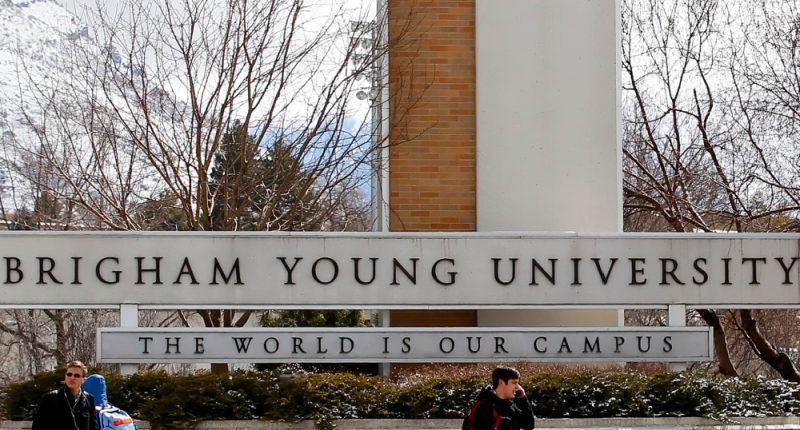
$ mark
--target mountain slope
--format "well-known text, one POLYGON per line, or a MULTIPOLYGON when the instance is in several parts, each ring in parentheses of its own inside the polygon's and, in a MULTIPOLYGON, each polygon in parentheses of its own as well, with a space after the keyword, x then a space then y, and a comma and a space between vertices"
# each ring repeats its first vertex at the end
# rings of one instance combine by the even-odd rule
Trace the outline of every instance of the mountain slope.
MULTIPOLYGON (((0 0, 0 150, 0 162, 12 162, 8 149, 16 140, 23 139, 28 134, 23 126, 23 109, 36 116, 35 103, 31 103, 32 94, 31 83, 44 83, 53 78, 55 73, 63 71, 63 60, 70 46, 80 39, 87 37, 88 33, 78 18, 70 13, 59 3, 53 0, 0 0)), ((0 168, 0 195, 7 204, 12 177, 8 173, 7 165, 3 164, 0 168)))

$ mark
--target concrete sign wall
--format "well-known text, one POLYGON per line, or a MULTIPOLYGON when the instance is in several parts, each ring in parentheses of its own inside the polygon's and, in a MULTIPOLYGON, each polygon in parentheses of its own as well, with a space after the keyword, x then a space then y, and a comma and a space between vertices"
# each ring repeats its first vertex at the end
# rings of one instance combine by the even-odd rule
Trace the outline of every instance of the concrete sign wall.
POLYGON ((478 328, 405 329, 399 328, 297 328, 225 329, 143 328, 136 329, 106 328, 98 329, 97 354, 99 362, 118 363, 243 362, 406 362, 539 361, 707 361, 713 358, 712 329, 707 327, 611 328, 478 328))
POLYGON ((719 307, 779 307, 800 305, 800 235, 589 235, 567 234, 539 235, 457 234, 327 234, 72 233, 4 233, 0 238, 0 307, 118 306, 127 302, 145 308, 239 307, 244 308, 520 308, 587 306, 660 306, 672 304, 719 307))

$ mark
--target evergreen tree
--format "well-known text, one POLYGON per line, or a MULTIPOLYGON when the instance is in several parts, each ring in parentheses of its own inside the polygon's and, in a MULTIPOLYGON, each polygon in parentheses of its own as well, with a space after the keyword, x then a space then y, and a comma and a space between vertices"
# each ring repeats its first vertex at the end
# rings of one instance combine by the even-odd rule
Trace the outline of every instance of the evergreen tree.
MULTIPOLYGON (((365 318, 363 311, 359 310, 332 309, 328 310, 285 310, 264 312, 259 319, 259 324, 264 327, 367 327, 372 326, 371 321, 365 318)), ((283 364, 260 364, 255 367, 260 370, 270 370, 280 367, 288 371, 299 369, 303 371, 315 371, 330 372, 347 371, 360 373, 377 374, 379 370, 378 364, 373 363, 323 364, 307 364, 285 363, 283 364)))
POLYGON ((296 156, 280 140, 267 147, 262 147, 240 122, 236 121, 228 127, 220 145, 219 151, 215 155, 209 181, 209 192, 213 199, 212 212, 212 225, 214 230, 229 231, 278 230, 317 230, 322 208, 316 204, 309 176, 300 166, 302 161, 296 156))

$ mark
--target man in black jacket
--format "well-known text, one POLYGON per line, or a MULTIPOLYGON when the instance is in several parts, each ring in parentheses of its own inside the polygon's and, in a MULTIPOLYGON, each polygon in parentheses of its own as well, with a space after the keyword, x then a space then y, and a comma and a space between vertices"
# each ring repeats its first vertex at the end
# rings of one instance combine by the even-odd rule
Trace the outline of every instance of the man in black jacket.
POLYGON ((95 403, 92 395, 83 391, 81 386, 85 379, 88 368, 80 361, 73 361, 67 364, 63 387, 45 394, 41 400, 32 424, 31 430, 97 430, 96 420, 95 403))
POLYGON ((462 426, 463 430, 533 430, 535 423, 535 419, 531 405, 525 395, 524 389, 519 385, 520 375, 516 369, 509 367, 497 367, 492 374, 492 386, 485 386, 478 395, 471 409, 462 426))

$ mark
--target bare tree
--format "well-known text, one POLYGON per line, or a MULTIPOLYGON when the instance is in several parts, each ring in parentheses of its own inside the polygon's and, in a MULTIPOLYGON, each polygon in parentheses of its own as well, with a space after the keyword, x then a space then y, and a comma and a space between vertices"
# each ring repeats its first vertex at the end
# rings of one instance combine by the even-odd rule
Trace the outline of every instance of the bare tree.
MULTIPOLYGON (((625 1, 623 8, 623 67, 625 98, 624 158, 625 229, 638 231, 723 232, 788 231, 796 228, 800 194, 797 162, 800 151, 793 129, 798 118, 792 110, 794 77, 790 76, 800 64, 797 59, 796 24, 800 16, 792 6, 789 15, 772 15, 775 5, 794 2, 719 2, 714 0, 625 1)), ((785 349, 776 345, 761 326, 771 326, 786 313, 748 310, 729 312, 711 309, 698 309, 699 316, 714 329, 714 341, 720 374, 738 376, 746 350, 758 357, 786 380, 800 381, 800 374, 785 349)), ((788 343, 796 344, 793 334, 788 343)))
POLYGON ((79 359, 89 362, 94 358, 96 349, 94 333, 98 326, 119 325, 118 314, 110 310, 67 310, 50 309, 46 310, 0 310, 0 344, 7 352, 4 356, 4 360, 13 361, 14 365, 4 368, 10 372, 7 376, 12 380, 17 380, 29 375, 49 368, 53 362, 63 365, 72 360, 79 359))
MULTIPOLYGON (((163 2, 128 0, 114 16, 99 7, 88 26, 93 37, 77 39, 61 72, 46 82, 35 82, 25 105, 25 122, 30 132, 13 140, 15 173, 70 208, 70 224, 76 228, 123 230, 161 229, 212 230, 305 230, 347 228, 353 224, 343 211, 365 207, 354 202, 372 174, 371 157, 385 142, 374 131, 377 117, 368 115, 369 107, 390 102, 378 72, 389 46, 402 46, 407 31, 395 32, 391 41, 381 32, 387 12, 380 9, 375 17, 351 12, 333 3, 278 0, 186 0, 163 2), (366 88, 367 103, 354 96, 366 88), (233 126, 242 132, 230 134, 233 126)), ((252 311, 200 310, 205 326, 241 327, 249 320, 252 311)), ((395 111, 390 121, 402 121, 403 111, 395 111)), ((404 25, 411 29, 416 20, 407 16, 404 25)), ((401 105, 414 106, 413 99, 401 105)))

